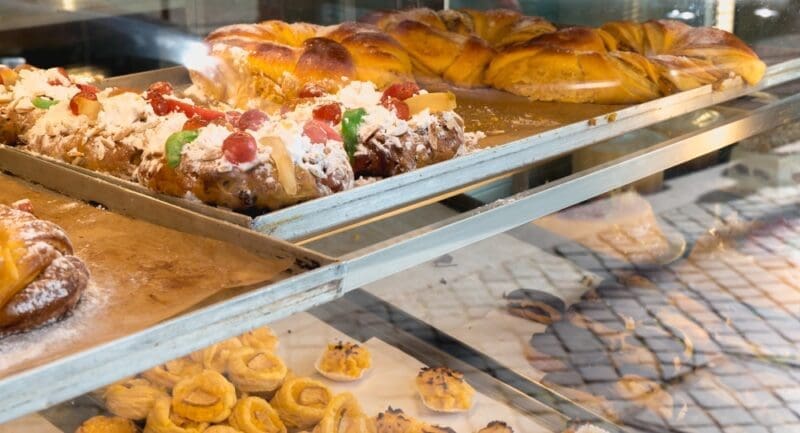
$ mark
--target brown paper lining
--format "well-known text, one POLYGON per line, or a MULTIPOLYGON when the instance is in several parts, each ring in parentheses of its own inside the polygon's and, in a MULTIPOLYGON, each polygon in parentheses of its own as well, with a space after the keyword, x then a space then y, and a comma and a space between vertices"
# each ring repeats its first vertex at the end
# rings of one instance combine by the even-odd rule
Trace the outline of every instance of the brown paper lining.
POLYGON ((85 261, 91 271, 91 279, 82 299, 72 314, 63 320, 35 330, 0 339, 0 377, 35 367, 85 349, 144 329, 188 310, 210 297, 226 289, 272 281, 291 266, 292 258, 280 260, 262 258, 230 244, 176 231, 106 211, 26 183, 0 173, 0 203, 8 204, 26 197, 32 201, 35 213, 40 218, 55 222, 65 229, 72 241, 76 255, 85 261))

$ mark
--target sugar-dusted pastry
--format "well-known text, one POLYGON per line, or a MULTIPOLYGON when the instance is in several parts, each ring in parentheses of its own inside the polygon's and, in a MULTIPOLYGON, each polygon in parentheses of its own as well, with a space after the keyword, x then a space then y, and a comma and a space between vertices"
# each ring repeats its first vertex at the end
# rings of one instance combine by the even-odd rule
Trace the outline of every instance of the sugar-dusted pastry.
POLYGON ((199 374, 203 371, 203 365, 197 362, 188 357, 182 357, 170 361, 162 365, 153 368, 142 373, 142 376, 148 380, 153 384, 171 390, 177 383, 186 378, 195 376, 199 374))
POLYGON ((279 357, 269 350, 263 349, 256 349, 249 347, 242 347, 232 352, 228 359, 228 376, 240 391, 251 393, 262 393, 275 391, 283 383, 288 371, 287 367, 279 357))
POLYGON ((75 433, 137 433, 136 426, 130 420, 119 417, 95 416, 83 422, 75 433))
POLYGON ((401 409, 395 409, 390 406, 387 410, 378 414, 375 420, 375 429, 376 433, 456 433, 451 428, 433 425, 431 425, 406 415, 401 409))
POLYGON ((241 341, 236 337, 217 343, 195 352, 190 355, 191 359, 202 364, 204 368, 216 371, 222 373, 226 372, 228 358, 233 351, 242 347, 241 341))
POLYGON ((514 431, 509 425, 502 421, 491 421, 488 425, 477 432, 478 433, 514 433, 514 431))
POLYGON ((278 339, 269 327, 264 326, 264 327, 257 328, 241 335, 239 338, 243 346, 250 347, 256 349, 261 349, 273 351, 277 349, 279 343, 278 339))
POLYGON ((374 432, 374 426, 373 421, 365 415, 354 395, 348 392, 345 392, 334 397, 326 409, 324 415, 317 426, 314 428, 313 433, 369 433, 374 432))
POLYGON ((305 377, 289 377, 284 383, 273 398, 270 403, 278 412, 285 425, 292 429, 309 429, 318 423, 322 418, 329 403, 334 398, 331 390, 321 382, 305 377))
POLYGON ((228 421, 233 427, 244 433, 286 433, 287 430, 278 413, 266 400, 258 397, 245 397, 237 402, 228 421))
POLYGON ((208 423, 189 420, 175 413, 172 409, 171 399, 167 398, 161 398, 155 402, 153 408, 147 417, 144 433, 202 433, 208 427, 208 423))
POLYGON ((340 342, 328 345, 326 349, 317 361, 315 367, 320 374, 332 380, 339 381, 352 381, 360 379, 371 366, 371 355, 367 348, 351 342, 340 342))
POLYGON ((472 404, 472 398, 475 392, 473 388, 465 381, 463 374, 445 367, 424 367, 418 374, 416 381, 416 387, 425 406, 432 410, 439 412, 461 412, 469 410, 472 404))
POLYGON ((133 420, 141 420, 145 419, 151 410, 154 404, 159 398, 168 397, 167 393, 147 380, 140 378, 134 378, 115 383, 106 388, 103 394, 106 408, 113 414, 125 418, 133 420))
POLYGON ((230 416, 232 409, 236 402, 236 391, 233 385, 218 372, 211 370, 205 370, 196 376, 182 380, 173 388, 172 397, 172 407, 175 413, 183 417, 194 421, 216 423, 222 422, 230 416))
POLYGON ((207 428, 203 433, 243 433, 242 431, 233 427, 226 425, 215 425, 207 428))
POLYGON ((29 200, 22 200, 9 206, 0 204, 0 336, 25 331, 59 319, 67 314, 75 307, 88 284, 90 275, 85 263, 73 254, 73 247, 65 231, 54 223, 37 218, 29 200))

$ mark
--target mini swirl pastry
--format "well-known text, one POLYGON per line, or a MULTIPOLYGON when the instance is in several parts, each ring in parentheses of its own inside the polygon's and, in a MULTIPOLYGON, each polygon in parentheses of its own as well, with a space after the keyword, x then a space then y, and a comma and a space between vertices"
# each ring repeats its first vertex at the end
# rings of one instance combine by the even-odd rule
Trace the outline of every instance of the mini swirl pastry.
POLYGON ((216 371, 225 374, 229 357, 232 352, 242 347, 242 342, 236 337, 215 344, 193 353, 189 356, 194 361, 202 364, 204 368, 216 371))
POLYGON ((488 425, 477 432, 478 433, 514 433, 513 429, 509 425, 504 422, 500 421, 491 421, 488 425))
POLYGON ((336 396, 328 405, 323 416, 318 425, 314 428, 313 433, 370 433, 374 431, 373 421, 366 416, 362 410, 356 398, 349 391, 336 396))
POLYGON ((229 419, 230 425, 244 433, 286 433, 287 429, 281 420, 277 411, 264 399, 257 397, 245 397, 237 402, 229 419))
POLYGON ((229 382, 218 372, 211 370, 205 370, 195 377, 184 379, 175 386, 172 393, 172 409, 178 415, 193 421, 216 423, 222 422, 230 416, 232 409, 236 402, 236 391, 233 385, 229 382))
POLYGON ((191 421, 173 412, 170 398, 163 398, 156 401, 151 411, 148 415, 143 433, 203 433, 208 426, 208 423, 191 421))
POLYGON ((424 367, 418 374, 416 380, 417 391, 426 407, 437 412, 463 412, 469 410, 472 405, 472 398, 475 391, 465 380, 463 374, 445 367, 424 367))
POLYGON ((170 390, 179 382, 184 379, 196 376, 202 372, 203 368, 202 364, 195 361, 188 357, 182 357, 170 361, 160 366, 155 367, 142 373, 142 376, 153 384, 164 388, 170 390))
POLYGON ((277 355, 268 350, 244 347, 233 351, 228 360, 228 374, 231 380, 240 391, 251 393, 267 393, 276 390, 283 382, 288 372, 286 365, 277 355))
POLYGON ((329 403, 333 398, 333 394, 329 388, 322 383, 306 377, 293 377, 287 379, 269 403, 276 409, 287 428, 296 429, 309 429, 318 423, 322 418, 329 403))
POLYGON ((73 254, 72 244, 64 231, 54 223, 39 219, 31 213, 32 209, 29 201, 19 201, 14 207, 0 205, 0 335, 24 331, 63 317, 76 305, 88 283, 89 273, 85 264, 73 254))
POLYGON ((163 390, 151 384, 147 379, 130 379, 110 385, 103 393, 106 408, 113 414, 125 418, 133 420, 142 420, 146 418, 157 400, 168 396, 163 390))
POLYGON ((433 425, 431 425, 406 415, 401 409, 395 409, 390 406, 387 410, 378 414, 375 421, 375 425, 376 433, 456 433, 452 428, 433 425))
POLYGON ((242 334, 239 338, 243 345, 243 346, 255 349, 274 351, 277 349, 279 343, 278 339, 269 327, 264 326, 242 334))
POLYGON ((138 430, 133 422, 127 419, 119 417, 95 416, 83 422, 75 432, 76 433, 137 433, 138 430))
POLYGON ((316 363, 315 366, 318 372, 329 379, 337 381, 351 381, 360 379, 371 366, 371 355, 367 348, 351 342, 340 342, 333 344, 329 344, 316 363))

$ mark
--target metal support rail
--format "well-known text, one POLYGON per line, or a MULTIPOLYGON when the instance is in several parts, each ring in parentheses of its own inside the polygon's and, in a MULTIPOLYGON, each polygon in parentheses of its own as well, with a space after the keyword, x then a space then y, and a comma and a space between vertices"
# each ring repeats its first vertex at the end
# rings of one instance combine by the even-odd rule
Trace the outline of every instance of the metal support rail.
POLYGON ((619 159, 489 204, 457 216, 410 232, 344 256, 348 268, 344 282, 345 292, 495 235, 555 212, 718 149, 800 117, 800 93, 732 118, 726 122, 699 129, 619 159))
POLYGON ((710 85, 622 109, 604 116, 572 124, 420 169, 334 195, 317 199, 258 217, 252 223, 256 230, 284 239, 298 241, 350 225, 354 222, 379 216, 395 209, 433 197, 443 198, 442 196, 489 178, 499 176, 607 139, 700 109, 708 107, 800 78, 800 58, 771 66, 762 81, 756 86, 714 91, 710 85))

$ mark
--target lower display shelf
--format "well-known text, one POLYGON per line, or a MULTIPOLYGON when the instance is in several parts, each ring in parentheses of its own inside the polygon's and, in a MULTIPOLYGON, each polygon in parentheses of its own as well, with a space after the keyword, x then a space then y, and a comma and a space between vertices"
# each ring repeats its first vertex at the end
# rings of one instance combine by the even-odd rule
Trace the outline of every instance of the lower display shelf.
MULTIPOLYGON (((400 409, 407 418, 418 420, 443 432, 474 433, 496 421, 504 422, 512 431, 529 433, 562 432, 572 427, 589 423, 609 431, 619 431, 616 427, 544 388, 521 377, 512 375, 497 363, 445 334, 362 291, 356 291, 340 299, 305 313, 299 313, 270 325, 279 342, 275 352, 289 369, 290 374, 319 381, 332 390, 335 395, 348 392, 355 396, 365 414, 371 417, 383 412, 400 409), (470 410, 462 413, 438 413, 424 406, 416 391, 415 378, 422 368, 427 367, 447 367, 464 373, 465 380, 476 389, 470 410), (353 341, 371 352, 372 366, 360 380, 353 382, 338 382, 327 379, 315 371, 315 361, 328 343, 353 341)), ((104 406, 103 391, 88 394, 17 421, 17 425, 28 423, 46 431, 70 433, 76 431, 85 420, 100 414, 111 415, 104 406)), ((243 393, 238 396, 243 399, 247 394, 243 393)))

